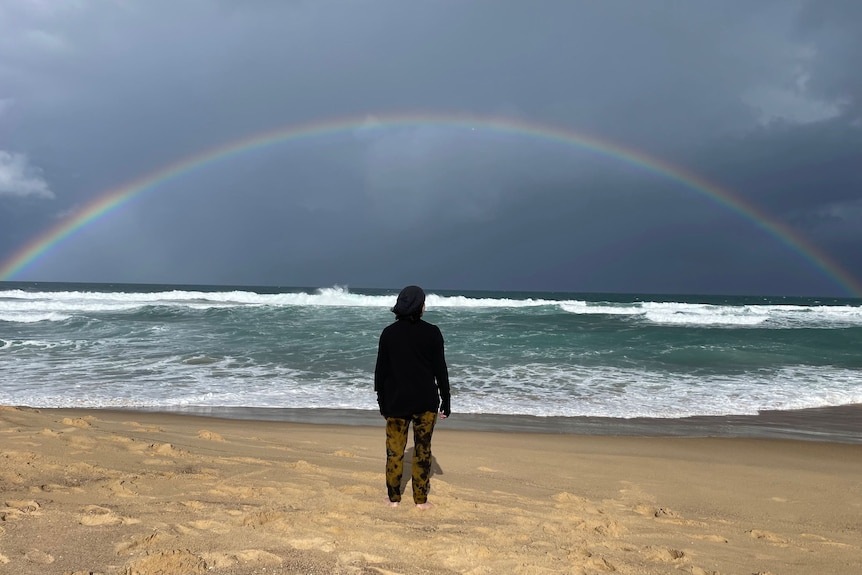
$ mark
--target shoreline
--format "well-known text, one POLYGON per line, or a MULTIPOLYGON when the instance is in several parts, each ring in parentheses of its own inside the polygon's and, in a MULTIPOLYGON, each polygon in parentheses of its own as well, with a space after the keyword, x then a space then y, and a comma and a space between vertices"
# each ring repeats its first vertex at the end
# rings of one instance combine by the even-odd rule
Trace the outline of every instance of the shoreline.
MULTIPOLYGON (((634 418, 628 419, 604 417, 542 417, 526 415, 486 414, 457 414, 437 424, 453 430, 598 436, 724 438, 787 439, 832 443, 862 444, 862 404, 847 405, 782 411, 778 410, 762 411, 756 415, 695 416, 682 418, 634 418)), ((158 413, 199 416, 226 419, 354 426, 376 426, 382 423, 377 411, 332 409, 183 406, 174 408, 44 408, 40 409, 158 413)))

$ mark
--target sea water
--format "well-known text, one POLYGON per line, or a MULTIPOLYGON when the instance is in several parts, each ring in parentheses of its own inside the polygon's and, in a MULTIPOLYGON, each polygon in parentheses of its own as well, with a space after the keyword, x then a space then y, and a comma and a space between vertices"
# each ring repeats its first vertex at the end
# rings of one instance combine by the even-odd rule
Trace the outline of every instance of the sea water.
MULTIPOLYGON (((862 403, 862 300, 843 299, 490 292, 428 291, 426 320, 439 325, 444 335, 453 395, 453 414, 498 414, 545 417, 678 418, 693 416, 756 414, 760 410, 786 410, 862 403)), ((0 287, 0 404, 39 407, 81 407, 151 409, 208 408, 274 408, 376 411, 373 377, 379 332, 391 321, 397 290, 268 288, 3 282, 0 287)))

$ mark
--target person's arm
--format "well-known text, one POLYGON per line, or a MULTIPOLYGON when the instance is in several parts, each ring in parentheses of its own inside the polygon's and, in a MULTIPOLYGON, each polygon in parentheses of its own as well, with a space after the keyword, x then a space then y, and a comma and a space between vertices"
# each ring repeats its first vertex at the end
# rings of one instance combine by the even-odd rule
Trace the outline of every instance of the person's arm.
POLYGON ((387 349, 384 343, 384 335, 381 333, 378 344, 378 351, 374 375, 374 389, 377 395, 377 401, 381 415, 385 416, 383 412, 384 400, 384 385, 388 375, 389 365, 387 349))
POLYGON ((450 416, 451 412, 451 396, 448 369, 445 358, 445 345, 442 333, 437 327, 437 342, 436 347, 437 351, 434 356, 433 365, 433 369, 441 400, 440 410, 441 418, 446 418, 450 416))

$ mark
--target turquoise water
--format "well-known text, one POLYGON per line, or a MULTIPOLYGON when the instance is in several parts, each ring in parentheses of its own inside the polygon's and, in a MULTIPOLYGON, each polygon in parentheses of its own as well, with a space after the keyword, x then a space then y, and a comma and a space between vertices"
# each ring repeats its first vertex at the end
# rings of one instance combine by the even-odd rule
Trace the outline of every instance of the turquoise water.
MULTIPOLYGON (((681 418, 690 416, 754 414, 761 410, 783 410, 862 403, 862 301, 851 299, 765 298, 497 292, 452 292, 428 290, 426 319, 443 330, 452 382, 454 413, 526 415, 545 417, 681 418)), ((37 283, 0 282, 0 403, 41 407, 100 407, 147 408, 220 407, 376 410, 372 378, 379 332, 389 321, 397 290, 324 289, 37 283)))

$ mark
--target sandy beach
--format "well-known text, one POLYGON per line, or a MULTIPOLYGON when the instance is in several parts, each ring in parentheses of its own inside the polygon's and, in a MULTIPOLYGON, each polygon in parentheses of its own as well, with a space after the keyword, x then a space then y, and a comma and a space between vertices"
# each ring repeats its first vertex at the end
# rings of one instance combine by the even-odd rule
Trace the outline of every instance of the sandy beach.
POLYGON ((134 575, 327 573, 346 574, 558 574, 844 574, 862 572, 862 445, 778 439, 608 436, 463 430, 442 422, 435 433, 431 510, 419 510, 409 504, 410 484, 404 504, 395 509, 385 505, 383 431, 381 425, 339 425, 229 419, 162 413, 2 407, 0 411, 0 573, 19 575, 71 574, 134 575))

